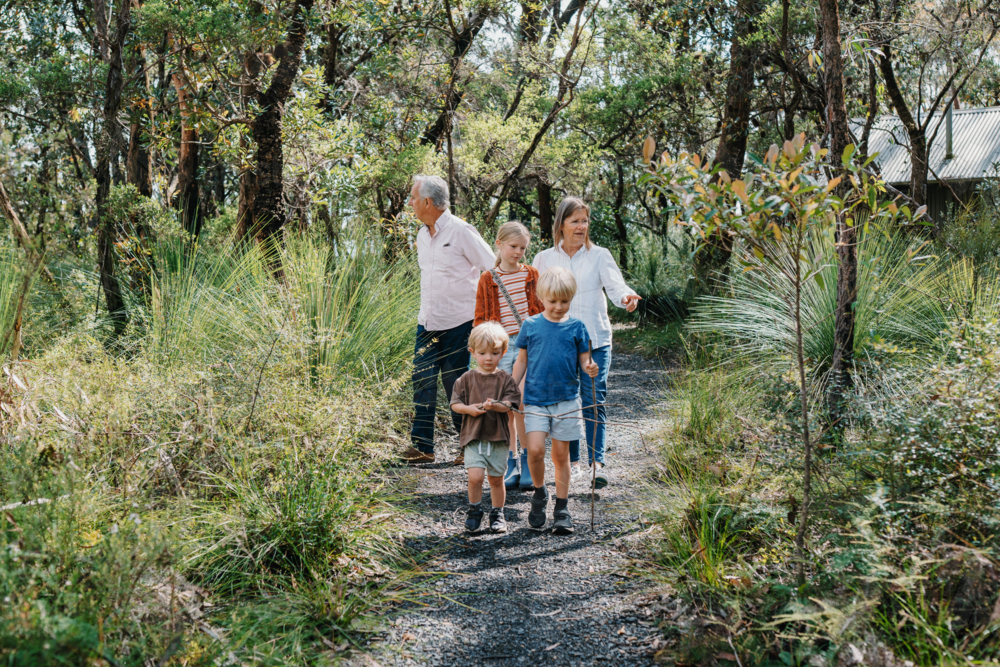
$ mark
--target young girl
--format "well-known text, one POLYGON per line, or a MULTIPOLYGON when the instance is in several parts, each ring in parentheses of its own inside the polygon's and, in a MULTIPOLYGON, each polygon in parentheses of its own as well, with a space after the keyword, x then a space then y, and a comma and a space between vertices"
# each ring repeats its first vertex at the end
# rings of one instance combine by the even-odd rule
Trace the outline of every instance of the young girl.
MULTIPOLYGON (((521 323, 529 317, 542 312, 543 307, 536 294, 536 287, 539 273, 534 267, 520 263, 530 242, 530 233, 524 225, 516 221, 510 221, 501 226, 496 236, 497 261, 494 269, 481 275, 477 291, 474 326, 490 321, 500 322, 511 340, 505 355, 500 362, 499 368, 511 374, 517 353, 514 343, 521 328, 521 323)), ((517 446, 517 437, 524 434, 524 416, 518 413, 510 412, 509 451, 504 483, 506 488, 532 489, 533 485, 527 463, 527 452, 522 450, 518 467, 517 446)), ((519 389, 523 391, 523 380, 519 389)))

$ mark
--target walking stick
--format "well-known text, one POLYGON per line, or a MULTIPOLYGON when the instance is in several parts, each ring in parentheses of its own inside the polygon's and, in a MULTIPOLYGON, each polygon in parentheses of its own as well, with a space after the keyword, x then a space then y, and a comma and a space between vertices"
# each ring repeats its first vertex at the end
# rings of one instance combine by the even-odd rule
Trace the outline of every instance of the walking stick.
MULTIPOLYGON (((591 524, 592 532, 595 532, 595 505, 596 483, 596 446, 598 419, 596 395, 596 385, 595 378, 591 375, 592 395, 592 407, 594 419, 594 428, 595 432, 594 437, 594 450, 592 454, 588 444, 588 450, 589 458, 592 458, 592 477, 591 500, 591 524)), ((588 341, 588 352, 590 357, 590 361, 593 362, 592 351, 592 341, 588 341)))

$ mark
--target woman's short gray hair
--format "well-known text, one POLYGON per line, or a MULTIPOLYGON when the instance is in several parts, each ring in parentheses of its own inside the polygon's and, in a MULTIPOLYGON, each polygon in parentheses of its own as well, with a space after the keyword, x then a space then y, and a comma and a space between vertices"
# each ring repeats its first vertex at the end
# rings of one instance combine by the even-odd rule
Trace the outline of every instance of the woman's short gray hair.
POLYGON ((448 184, 441 177, 432 175, 418 174, 413 177, 413 181, 417 186, 417 193, 422 198, 429 198, 435 207, 440 210, 448 209, 450 202, 450 193, 448 184))

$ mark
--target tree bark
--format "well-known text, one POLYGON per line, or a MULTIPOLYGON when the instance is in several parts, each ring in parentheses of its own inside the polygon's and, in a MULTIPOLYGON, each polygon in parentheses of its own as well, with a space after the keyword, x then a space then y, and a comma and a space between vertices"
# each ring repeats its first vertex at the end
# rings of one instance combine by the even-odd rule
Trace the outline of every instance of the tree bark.
MULTIPOLYGON (((246 243, 251 236, 256 236, 258 230, 254 228, 253 217, 254 202, 257 186, 255 166, 249 165, 242 168, 238 176, 238 202, 236 240, 237 244, 246 243)), ((244 59, 240 90, 240 108, 246 115, 251 103, 260 93, 258 86, 259 78, 269 61, 270 55, 252 51, 244 59)), ((245 154, 250 146, 247 135, 244 131, 240 136, 241 153, 245 154)))
MULTIPOLYGON (((827 391, 830 417, 833 423, 843 425, 844 399, 852 384, 851 370, 853 365, 853 355, 855 327, 854 308, 857 292, 857 226, 848 226, 844 213, 837 216, 835 240, 838 255, 837 306, 835 319, 834 346, 827 391)), ((845 150, 851 144, 844 91, 843 61, 841 48, 838 0, 819 0, 820 20, 823 37, 824 86, 827 105, 827 130, 830 140, 830 161, 835 173, 844 175, 842 160, 845 150)), ((843 197, 847 191, 847 179, 843 179, 839 194, 843 197)), ((808 509, 804 501, 802 510, 804 514, 808 509)))
POLYGON ((97 188, 96 201, 98 224, 97 244, 100 280, 115 335, 121 335, 128 323, 128 315, 119 282, 115 274, 115 263, 114 244, 117 238, 116 223, 107 212, 107 202, 112 183, 112 165, 116 162, 124 144, 117 116, 120 109, 124 80, 122 75, 124 42, 131 27, 131 0, 121 0, 116 19, 116 34, 109 50, 109 65, 105 88, 105 98, 103 110, 104 130, 98 145, 98 159, 95 171, 97 188))
POLYGON ((542 244, 547 246, 552 243, 553 235, 553 231, 554 211, 552 203, 552 190, 551 185, 544 181, 540 180, 537 186, 537 192, 539 212, 539 218, 542 244))
MULTIPOLYGON (((253 121, 252 134, 257 145, 256 156, 256 188, 252 216, 254 227, 260 230, 258 234, 258 240, 278 246, 281 242, 281 236, 286 220, 283 183, 283 143, 281 133, 285 105, 298 72, 307 31, 305 15, 312 7, 314 0, 298 0, 293 10, 288 36, 270 86, 260 95, 259 100, 262 111, 253 121)), ((275 266, 275 273, 280 277, 283 273, 279 266, 275 266)))
MULTIPOLYGON (((715 162, 723 167, 732 178, 740 178, 748 142, 750 114, 752 110, 750 97, 754 83, 754 71, 757 55, 755 48, 744 43, 753 30, 761 9, 760 0, 739 0, 730 47, 730 65, 727 83, 726 102, 718 148, 716 153, 715 162)), ((727 235, 716 234, 694 256, 694 272, 699 284, 709 292, 715 292, 727 281, 727 269, 732 251, 732 241, 727 235)))
POLYGON ((899 118, 907 132, 910 144, 911 167, 910 196, 917 206, 925 205, 928 168, 928 154, 925 127, 914 118, 907 104, 896 78, 892 63, 892 52, 891 45, 887 43, 882 46, 883 55, 879 59, 879 65, 886 87, 886 92, 899 118))
POLYGON ((433 145, 438 152, 441 148, 445 131, 450 129, 450 119, 464 97, 464 89, 456 83, 461 63, 470 49, 475 38, 482 28, 490 14, 489 10, 484 9, 474 13, 465 21, 461 31, 456 31, 453 35, 454 44, 450 67, 449 87, 445 97, 444 107, 433 123, 428 126, 420 141, 421 145, 433 145))
POLYGON ((339 61, 341 46, 341 40, 344 30, 343 25, 332 22, 325 26, 327 38, 324 50, 324 83, 328 89, 321 103, 321 108, 329 113, 333 111, 333 99, 332 92, 339 82, 339 61))
POLYGON ((189 83, 185 72, 183 55, 181 57, 178 71, 173 74, 172 81, 177 93, 181 124, 181 139, 178 156, 178 185, 174 205, 181 213, 182 228, 193 237, 197 237, 200 233, 203 223, 204 214, 201 200, 200 167, 200 147, 197 129, 192 122, 189 83))

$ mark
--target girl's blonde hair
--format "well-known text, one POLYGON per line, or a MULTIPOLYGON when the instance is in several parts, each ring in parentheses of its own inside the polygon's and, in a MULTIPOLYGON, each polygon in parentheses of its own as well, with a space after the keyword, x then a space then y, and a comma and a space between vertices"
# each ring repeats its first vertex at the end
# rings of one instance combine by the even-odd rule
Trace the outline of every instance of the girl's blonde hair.
POLYGON ((577 283, 571 271, 561 267, 552 267, 543 272, 538 280, 536 291, 539 298, 557 300, 570 300, 575 296, 577 289, 577 283))
MULTIPOLYGON (((504 224, 498 229, 495 244, 499 250, 501 244, 514 238, 524 238, 530 242, 530 233, 526 226, 520 222, 512 220, 504 224)), ((499 253, 498 253, 494 267, 500 266, 501 260, 499 253)))
MULTIPOLYGON (((582 209, 586 211, 589 218, 590 215, 590 208, 581 198, 569 196, 563 199, 560 204, 556 212, 553 224, 553 247, 558 248, 563 239, 562 228, 564 221, 578 210, 582 209)), ((584 239, 584 244, 588 250, 594 246, 589 237, 589 226, 584 239)))
POLYGON ((474 328, 471 333, 468 340, 468 347, 476 352, 483 347, 489 346, 490 351, 500 348, 503 353, 506 353, 509 340, 509 336, 501 325, 495 322, 486 322, 474 328))

